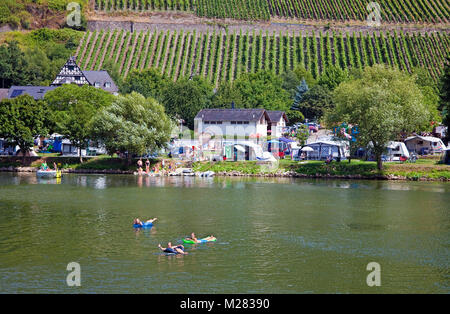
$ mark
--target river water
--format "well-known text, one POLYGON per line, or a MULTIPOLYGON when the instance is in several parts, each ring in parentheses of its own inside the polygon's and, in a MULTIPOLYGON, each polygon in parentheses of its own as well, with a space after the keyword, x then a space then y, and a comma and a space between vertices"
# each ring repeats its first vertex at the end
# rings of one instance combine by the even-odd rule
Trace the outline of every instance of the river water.
POLYGON ((0 293, 287 293, 449 293, 450 201, 450 183, 412 182, 310 180, 281 178, 275 179, 251 178, 195 178, 191 177, 147 178, 123 175, 65 175, 59 180, 38 179, 32 174, 0 173, 0 293), (214 243, 186 245, 188 255, 166 256, 157 248, 157 244, 178 243, 193 231, 199 237, 213 235, 218 239, 214 243), (81 268, 81 287, 69 287, 66 283, 69 262, 78 262, 81 268), (369 287, 365 279, 372 272, 365 269, 371 261, 380 264, 381 286, 369 287), (151 229, 137 231, 131 227, 134 216, 143 220, 155 217, 159 219, 151 229))

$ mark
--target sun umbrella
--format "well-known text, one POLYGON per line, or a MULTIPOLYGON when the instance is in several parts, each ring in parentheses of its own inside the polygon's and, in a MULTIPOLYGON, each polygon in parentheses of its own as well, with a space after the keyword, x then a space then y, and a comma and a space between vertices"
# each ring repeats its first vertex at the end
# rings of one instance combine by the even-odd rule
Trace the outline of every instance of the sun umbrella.
POLYGON ((314 151, 314 149, 310 147, 303 147, 301 150, 301 151, 306 152, 310 152, 314 151))

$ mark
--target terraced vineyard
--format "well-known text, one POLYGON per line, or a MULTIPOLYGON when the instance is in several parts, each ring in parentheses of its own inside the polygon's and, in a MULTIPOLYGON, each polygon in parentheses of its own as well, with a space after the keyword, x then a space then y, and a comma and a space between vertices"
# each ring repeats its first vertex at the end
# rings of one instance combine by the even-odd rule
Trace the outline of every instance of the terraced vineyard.
MULTIPOLYGON (((120 10, 141 11, 164 10, 178 10, 194 12, 197 16, 212 18, 230 18, 242 20, 268 20, 272 17, 281 17, 303 19, 348 21, 353 20, 365 21, 373 9, 368 10, 367 5, 373 0, 261 0, 92 0, 94 4, 95 9, 99 11, 113 11, 120 10)), ((450 5, 448 0, 378 0, 382 21, 409 23, 448 23, 450 15, 450 5)))
POLYGON ((236 32, 210 33, 184 32, 155 30, 130 33, 122 30, 86 32, 78 48, 78 63, 86 70, 98 70, 106 60, 111 59, 120 66, 121 75, 126 76, 131 70, 153 67, 175 80, 181 76, 200 75, 217 85, 220 81, 227 80, 232 81, 245 72, 255 72, 262 68, 280 74, 302 63, 316 78, 328 67, 334 65, 344 68, 360 68, 377 63, 385 63, 408 71, 417 66, 426 68, 434 79, 438 79, 442 73, 445 59, 450 50, 450 35, 446 33, 396 33, 382 32, 378 34, 347 33, 305 34, 300 33, 236 32))

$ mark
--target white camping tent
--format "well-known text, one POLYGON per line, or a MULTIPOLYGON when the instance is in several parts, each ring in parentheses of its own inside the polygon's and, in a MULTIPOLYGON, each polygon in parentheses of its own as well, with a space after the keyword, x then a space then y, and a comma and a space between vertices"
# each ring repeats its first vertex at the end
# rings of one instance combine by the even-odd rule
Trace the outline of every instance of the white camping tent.
POLYGON ((412 136, 405 139, 404 142, 406 144, 407 148, 410 152, 414 152, 422 155, 429 154, 442 153, 446 148, 446 147, 442 140, 436 137, 426 136, 421 136, 415 135, 417 136, 412 136))

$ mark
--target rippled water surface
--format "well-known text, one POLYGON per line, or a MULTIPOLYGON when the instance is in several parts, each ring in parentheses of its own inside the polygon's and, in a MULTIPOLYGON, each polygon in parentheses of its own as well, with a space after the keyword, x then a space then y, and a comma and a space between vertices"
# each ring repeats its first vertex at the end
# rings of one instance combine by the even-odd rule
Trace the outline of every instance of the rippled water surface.
POLYGON ((150 178, 114 175, 64 175, 61 180, 40 180, 33 175, 0 173, 0 293, 36 293, 272 293, 449 293, 450 183, 300 180, 290 179, 195 178, 190 177, 150 178), (184 256, 164 256, 157 247, 158 243, 166 245, 168 241, 178 243, 193 231, 199 236, 216 235, 217 242, 198 245, 186 245, 189 254, 184 256), (67 264, 73 260, 81 265, 81 287, 75 288, 66 286, 67 264), (366 282, 368 262, 378 262, 381 267, 381 287, 368 287, 366 282), (136 231, 131 227, 134 216, 143 219, 160 218, 151 230, 136 231))

